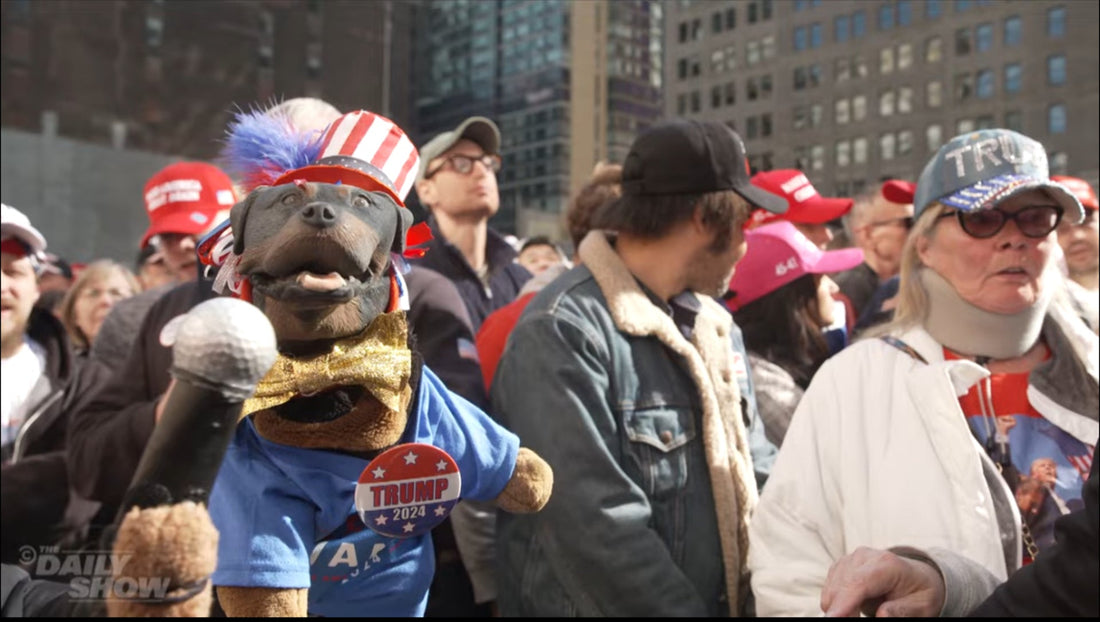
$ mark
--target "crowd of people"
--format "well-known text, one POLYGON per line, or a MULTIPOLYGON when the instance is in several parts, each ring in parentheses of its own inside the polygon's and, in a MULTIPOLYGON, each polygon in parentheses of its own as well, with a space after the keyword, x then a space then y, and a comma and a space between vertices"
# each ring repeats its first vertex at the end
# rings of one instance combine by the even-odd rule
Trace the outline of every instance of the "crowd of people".
MULTIPOLYGON (((498 514, 491 506, 464 500, 433 533, 436 566, 426 616, 683 615, 959 615, 972 610, 1097 615, 1096 471, 1100 242, 1096 191, 1084 180, 1049 175, 1044 146, 1014 131, 990 128, 957 136, 939 149, 916 180, 884 179, 856 197, 823 197, 802 170, 749 171, 742 140, 724 124, 677 119, 640 132, 623 163, 600 163, 563 211, 568 240, 510 238, 488 224, 499 209, 500 130, 488 117, 473 117, 421 145, 415 189, 432 235, 408 267, 409 326, 424 362, 455 395, 491 415, 552 466, 555 486, 548 506, 533 515, 498 514)), ((148 180, 142 198, 149 224, 130 267, 104 258, 78 267, 50 254, 33 214, 3 205, 2 374, 2 554, 6 578, 27 545, 94 551, 113 522, 171 387, 171 351, 158 338, 168 321, 218 294, 197 260, 197 245, 243 197, 230 171, 215 163, 186 161, 169 165, 148 180)), ((299 99, 281 105, 299 131, 320 133, 341 113, 323 101, 299 99)))

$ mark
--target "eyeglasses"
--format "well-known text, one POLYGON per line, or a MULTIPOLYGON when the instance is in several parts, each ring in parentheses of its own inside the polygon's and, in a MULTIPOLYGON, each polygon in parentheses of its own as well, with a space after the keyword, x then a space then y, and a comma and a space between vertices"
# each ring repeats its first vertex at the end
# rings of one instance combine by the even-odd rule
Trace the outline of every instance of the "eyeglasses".
POLYGON ((980 239, 990 238, 997 234, 1009 220, 1013 220, 1022 234, 1032 238, 1043 238, 1053 231, 1061 221, 1064 211, 1060 205, 1031 205, 1012 213, 996 208, 982 209, 970 212, 952 210, 940 214, 936 219, 956 216, 962 229, 972 237, 980 239))
POLYGON ((457 173, 461 175, 469 174, 473 170, 475 162, 480 162, 489 170, 495 173, 500 170, 502 163, 500 156, 493 154, 484 154, 478 157, 471 156, 460 154, 455 154, 447 157, 439 166, 425 174, 425 179, 429 179, 445 167, 449 163, 452 169, 457 173))
POLYGON ((870 228, 900 224, 907 230, 912 228, 915 219, 911 216, 901 217, 895 218, 872 222, 867 225, 870 228))

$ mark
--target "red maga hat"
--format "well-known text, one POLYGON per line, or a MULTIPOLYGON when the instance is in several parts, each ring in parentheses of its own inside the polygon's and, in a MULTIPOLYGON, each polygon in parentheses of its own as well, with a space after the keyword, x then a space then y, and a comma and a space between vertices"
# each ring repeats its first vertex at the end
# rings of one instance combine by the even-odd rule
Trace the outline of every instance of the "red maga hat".
POLYGON ((851 209, 853 202, 851 198, 830 198, 822 197, 803 173, 796 169, 780 169, 756 174, 750 181, 753 185, 781 197, 787 201, 789 209, 783 214, 773 214, 758 210, 754 211, 751 221, 751 227, 779 220, 809 224, 826 223, 842 216, 851 209))
POLYGON ((219 213, 230 209, 236 201, 233 182, 220 168, 204 162, 178 162, 165 167, 148 180, 144 189, 145 208, 151 224, 142 238, 140 246, 144 248, 153 236, 168 233, 188 235, 200 235, 216 224, 219 213))

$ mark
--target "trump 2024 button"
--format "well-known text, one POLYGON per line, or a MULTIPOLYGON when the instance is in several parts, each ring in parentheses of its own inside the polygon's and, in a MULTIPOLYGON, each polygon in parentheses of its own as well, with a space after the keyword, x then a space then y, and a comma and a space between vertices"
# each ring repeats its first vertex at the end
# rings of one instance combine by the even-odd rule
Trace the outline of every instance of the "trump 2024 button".
POLYGON ((429 531, 444 520, 458 502, 461 489, 461 478, 456 462, 443 450, 427 444, 409 443, 393 447, 374 458, 360 475, 355 493, 355 505, 360 518, 371 529, 387 537, 402 538, 417 536, 429 531))

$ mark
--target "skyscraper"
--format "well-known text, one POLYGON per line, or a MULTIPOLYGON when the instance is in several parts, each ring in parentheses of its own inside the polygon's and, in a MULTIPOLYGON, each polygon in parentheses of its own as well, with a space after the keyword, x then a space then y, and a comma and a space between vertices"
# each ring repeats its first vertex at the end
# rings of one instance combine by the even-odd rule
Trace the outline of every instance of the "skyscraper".
POLYGON ((502 209, 493 222, 495 227, 523 235, 538 233, 560 236, 560 214, 573 191, 581 186, 598 160, 621 161, 635 133, 661 117, 663 3, 647 0, 562 2, 555 0, 504 0, 495 3, 470 0, 442 0, 417 6, 414 65, 417 69, 415 135, 421 144, 436 133, 455 127, 463 118, 477 114, 490 117, 501 127, 503 166, 498 176, 502 209))
POLYGON ((957 134, 983 127, 1008 127, 1035 138, 1047 146, 1052 172, 1071 174, 1098 183, 1098 107, 1100 54, 1094 39, 1100 8, 1096 2, 973 0, 895 0, 879 2, 848 0, 677 0, 666 5, 666 114, 726 121, 744 137, 754 169, 801 168, 821 192, 849 196, 887 176, 915 180, 924 164, 941 144, 957 134))

